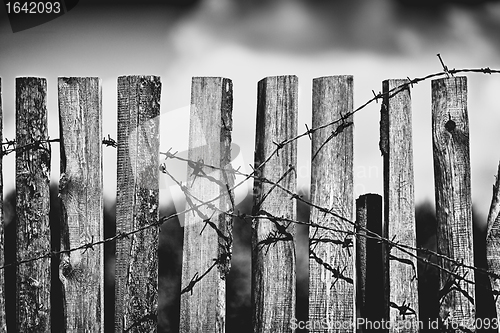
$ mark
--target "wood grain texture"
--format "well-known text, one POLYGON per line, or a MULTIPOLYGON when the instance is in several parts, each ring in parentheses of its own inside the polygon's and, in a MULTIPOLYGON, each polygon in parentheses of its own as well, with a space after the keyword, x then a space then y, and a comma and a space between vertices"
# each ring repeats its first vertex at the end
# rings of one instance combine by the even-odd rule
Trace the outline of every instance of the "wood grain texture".
POLYGON ((255 158, 256 177, 254 181, 254 192, 253 215, 262 216, 253 220, 252 227, 252 318, 254 332, 291 332, 290 320, 295 318, 296 283, 296 262, 294 241, 295 235, 294 224, 270 218, 269 216, 283 217, 294 220, 296 215, 296 203, 281 189, 259 178, 262 177, 273 182, 277 182, 286 189, 295 193, 296 187, 296 176, 297 148, 296 141, 287 144, 269 159, 267 163, 263 164, 271 155, 282 141, 297 136, 297 108, 298 78, 294 76, 266 77, 258 83, 255 158))
MULTIPOLYGON (((51 244, 49 220, 50 200, 49 190, 50 176, 50 145, 44 140, 48 140, 46 102, 47 86, 45 78, 16 78, 16 139, 17 147, 25 147, 16 150, 16 260, 30 258, 36 255, 50 252, 51 244)), ((50 269, 51 261, 49 257, 16 266, 16 332, 51 332, 50 303, 51 278, 50 269)))
MULTIPOLYGON (((59 193, 61 208, 61 251, 74 248, 103 239, 102 156, 102 100, 100 78, 58 78, 59 103, 60 145, 61 155, 59 193)), ((63 314, 66 332, 104 332, 104 274, 103 245, 98 245, 91 248, 62 254, 60 258, 59 275, 63 291, 63 314)))
MULTIPOLYGON (((337 136, 331 136, 342 122, 314 132, 312 136, 311 187, 311 202, 315 205, 326 208, 350 221, 353 217, 353 118, 350 114, 353 109, 353 77, 347 75, 317 78, 313 80, 312 127, 316 128, 344 117, 343 123, 347 126, 337 136)), ((344 232, 354 232, 354 223, 336 218, 311 206, 310 221, 339 231, 333 231, 311 227, 309 231, 310 246, 309 311, 309 320, 316 322, 327 321, 331 328, 327 329, 311 329, 310 332, 338 332, 338 323, 353 323, 348 329, 342 332, 354 332, 355 306, 354 276, 355 272, 355 237, 344 232)))
MULTIPOLYGON (((383 156, 384 170, 384 236, 402 245, 416 248, 416 232, 414 194, 413 153, 412 138, 412 122, 411 99, 409 89, 399 89, 389 94, 390 90, 404 84, 406 80, 392 80, 383 80, 383 89, 384 97, 381 110, 380 133, 380 148, 383 156)), ((419 313, 417 267, 416 250, 409 250, 412 256, 395 247, 385 247, 385 261, 388 266, 386 274, 388 290, 385 307, 390 312, 388 317, 392 325, 389 332, 399 332, 398 327, 412 326, 404 332, 418 332, 419 324, 419 313)))
MULTIPOLYGON (((487 271, 493 275, 489 276, 497 313, 497 319, 500 323, 500 300, 498 296, 500 293, 500 279, 497 277, 500 276, 500 164, 499 162, 495 183, 493 186, 493 191, 492 200, 488 216, 487 223, 486 246, 487 271)), ((500 333, 500 326, 498 330, 500 333)))
MULTIPOLYGON (((118 128, 116 229, 117 233, 128 232, 159 221, 159 122, 161 85, 160 78, 156 76, 123 76, 118 78, 118 128)), ((130 332, 157 332, 158 276, 158 239, 159 227, 150 227, 129 237, 116 241, 115 287, 115 332, 126 330, 130 332)))
POLYGON ((362 332, 379 331, 370 329, 370 325, 363 325, 364 322, 380 322, 388 320, 387 313, 383 303, 384 295, 384 287, 383 289, 384 278, 382 246, 375 237, 377 235, 382 236, 382 197, 377 194, 366 194, 360 196, 356 201, 356 221, 359 227, 356 240, 357 274, 356 278, 357 286, 357 320, 362 324, 356 327, 362 332))
MULTIPOLYGON (((467 109, 467 83, 466 76, 432 80, 432 122, 434 165, 437 226, 437 247, 439 253, 467 265, 474 265, 470 168, 469 137, 469 129, 467 109)), ((475 286, 462 280, 458 280, 441 270, 440 275, 440 319, 445 322, 473 322, 475 318, 475 286), (454 280, 459 288, 449 288, 454 280)), ((474 271, 457 266, 446 260, 441 260, 440 265, 474 282, 474 271)))
POLYGON ((232 81, 226 78, 214 77, 194 77, 192 81, 188 159, 189 159, 187 183, 185 190, 188 194, 186 210, 202 203, 211 201, 211 205, 205 205, 196 208, 185 215, 182 279, 181 285, 184 291, 181 296, 180 325, 180 332, 224 332, 226 319, 226 277, 229 272, 232 249, 232 217, 222 212, 233 212, 232 192, 228 191, 234 184, 234 173, 217 170, 202 165, 209 165, 217 168, 230 169, 231 153, 232 111, 233 96, 232 81), (204 276, 192 286, 191 283, 202 276, 204 276))
MULTIPOLYGON (((0 266, 3 266, 5 262, 4 253, 4 225, 3 202, 3 154, 1 159, 0 157, 0 266)), ((5 284, 4 274, 5 270, 0 271, 0 332, 6 332, 5 297, 5 284)), ((2 96, 2 81, 0 77, 0 142, 3 142, 3 119, 2 96)))

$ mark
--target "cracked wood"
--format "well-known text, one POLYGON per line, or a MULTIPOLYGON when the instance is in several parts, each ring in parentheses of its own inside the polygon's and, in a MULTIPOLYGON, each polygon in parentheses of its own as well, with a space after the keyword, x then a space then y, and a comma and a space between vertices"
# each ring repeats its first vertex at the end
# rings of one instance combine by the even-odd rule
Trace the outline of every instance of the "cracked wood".
MULTIPOLYGON (((342 118, 342 122, 312 133, 311 190, 311 202, 315 205, 326 208, 347 219, 353 220, 353 126, 348 125, 343 128, 342 123, 352 124, 353 116, 349 115, 353 109, 353 77, 349 75, 317 78, 313 80, 312 129, 342 118), (342 130, 334 135, 337 125, 342 130)), ((355 243, 354 237, 344 232, 354 232, 354 226, 348 222, 324 213, 312 206, 310 213, 310 221, 342 232, 310 227, 309 233, 311 254, 310 258, 309 301, 309 320, 319 322, 325 318, 328 323, 354 323, 355 313, 355 295, 353 282, 355 271, 355 255, 354 246, 349 246, 355 243), (323 262, 332 267, 333 271, 318 263, 318 256, 323 262), (331 240, 336 242, 322 242, 322 240, 331 240), (347 239, 351 243, 345 247, 347 239)), ((310 332, 325 331, 322 329, 311 329, 310 332)), ((355 326, 351 324, 351 329, 345 332, 353 332, 355 326)), ((333 328, 327 332, 334 332, 333 328)))
MULTIPOLYGON (((25 149, 16 149, 16 261, 32 257, 34 253, 49 253, 51 249, 51 244, 49 220, 50 200, 49 188, 50 178, 50 146, 47 142, 29 146, 25 149)), ((51 331, 50 305, 51 275, 50 271, 51 263, 50 257, 16 266, 16 322, 15 326, 17 332, 33 332, 42 333, 51 331)), ((16 78, 16 141, 17 147, 21 147, 48 139, 46 98, 47 90, 46 80, 42 78, 28 77, 24 78, 16 78)))
MULTIPOLYGON (((59 100, 60 147, 61 151, 59 193, 61 208, 61 218, 60 229, 62 251, 103 240, 102 156, 102 107, 101 84, 99 78, 59 78, 58 84, 59 100)), ((63 295, 64 328, 66 332, 104 332, 104 272, 103 245, 97 245, 90 249, 86 249, 60 254, 59 274, 63 295)))
MULTIPOLYGON (((467 265, 474 266, 470 165, 469 140, 469 128, 467 108, 467 82, 466 77, 452 77, 432 81, 432 124, 435 184, 437 228, 437 248, 439 253, 467 265)), ((462 320, 467 323, 473 322, 475 318, 475 286, 462 280, 457 280, 445 272, 440 271, 440 286, 442 297, 440 301, 439 317, 442 321, 451 320, 462 320), (456 288, 445 289, 454 283, 456 288)), ((474 281, 474 271, 454 264, 447 260, 440 260, 440 266, 448 269, 469 280, 474 281)))
MULTIPOLYGON (((259 177, 263 177, 273 182, 277 182, 292 193, 296 191, 297 142, 293 141, 283 146, 279 145, 282 141, 297 136, 298 80, 297 76, 279 76, 263 78, 258 84, 255 156, 254 163, 256 171, 256 178, 254 178, 254 196, 253 209, 254 215, 264 211, 274 216, 296 220, 296 201, 289 199, 285 191, 264 181, 259 181, 259 177), (282 148, 263 165, 264 161, 275 152, 277 147, 282 148)), ((295 317, 296 283, 296 262, 294 241, 295 233, 294 224, 266 218, 268 214, 263 214, 261 218, 254 219, 252 226, 252 320, 254 332, 290 332, 290 320, 295 317), (265 244, 266 240, 274 237, 276 241, 271 244, 265 244)))
POLYGON ((180 332, 224 332, 226 319, 226 277, 229 272, 232 247, 232 217, 222 212, 233 212, 232 194, 228 189, 234 185, 234 174, 220 170, 204 167, 204 164, 213 166, 217 168, 230 169, 233 95, 231 79, 216 77, 195 77, 192 79, 188 159, 191 161, 187 167, 186 210, 201 203, 196 198, 203 202, 218 198, 209 205, 203 205, 185 214, 184 227, 184 242, 181 287, 184 291, 181 296, 180 321, 180 332))
MULTIPOLYGON (((399 89, 389 94, 390 90, 404 84, 407 80, 392 79, 383 81, 383 89, 384 97, 381 110, 380 131, 380 148, 383 156, 384 182, 384 237, 406 246, 416 248, 416 234, 414 192, 413 154, 412 137, 412 119, 411 100, 409 88, 399 89)), ((406 324, 412 327, 404 332, 418 332, 419 322, 419 310, 416 251, 408 250, 412 255, 406 253, 395 247, 391 248, 387 245, 383 247, 384 255, 386 289, 384 302, 385 316, 392 324, 388 332, 398 332, 398 326, 406 324)))
MULTIPOLYGON (((159 125, 161 82, 159 76, 123 76, 118 78, 118 127, 116 229, 117 233, 128 232, 159 221, 159 125)), ((120 333, 127 329, 131 332, 157 332, 158 282, 158 241, 159 227, 149 227, 127 238, 123 238, 116 243, 115 286, 115 332, 120 333)))

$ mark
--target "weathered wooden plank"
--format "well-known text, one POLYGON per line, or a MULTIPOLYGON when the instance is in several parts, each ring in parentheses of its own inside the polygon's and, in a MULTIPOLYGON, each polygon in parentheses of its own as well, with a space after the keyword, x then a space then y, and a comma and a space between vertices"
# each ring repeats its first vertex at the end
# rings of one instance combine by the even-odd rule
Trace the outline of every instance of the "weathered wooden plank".
MULTIPOLYGON (((497 171, 496 180, 493 186, 493 192, 491 205, 487 220, 486 249, 487 265, 488 271, 491 275, 489 277, 497 314, 497 319, 500 323, 500 279, 497 277, 500 276, 500 162, 497 171)), ((500 332, 500 327, 496 330, 500 332)))
MULTIPOLYGON (((470 174, 469 132, 467 108, 467 82, 466 77, 452 77, 432 81, 432 125, 437 223, 437 247, 439 253, 466 265, 474 266, 472 214, 470 174)), ((475 286, 440 270, 440 319, 445 323, 472 324, 475 319, 475 286), (455 282, 457 288, 450 288, 455 282)), ((474 282, 474 271, 455 264, 447 260, 441 260, 440 265, 445 268, 469 280, 474 282)), ((466 328, 474 330, 473 325, 466 328)))
POLYGON ((312 126, 315 128, 342 118, 342 121, 332 126, 316 131, 312 134, 311 189, 311 202, 315 205, 326 208, 350 221, 339 219, 312 207, 310 213, 310 221, 339 231, 311 227, 309 233, 310 243, 309 320, 315 323, 326 322, 330 325, 328 330, 317 326, 309 332, 354 332, 355 304, 354 280, 355 268, 354 237, 347 232, 354 232, 354 226, 352 222, 353 212, 353 118, 350 114, 353 109, 353 76, 346 75, 317 78, 313 80, 312 126), (347 127, 337 131, 342 125, 347 127), (341 322, 343 329, 338 329, 341 322))
MULTIPOLYGON (((3 154, 0 159, 0 266, 3 266, 5 264, 4 251, 4 226, 3 203, 3 154)), ((6 332, 5 297, 4 273, 5 271, 3 268, 0 272, 0 332, 6 332)), ((0 142, 3 142, 3 120, 2 97, 2 81, 0 77, 0 142)))
MULTIPOLYGON (((409 89, 399 89, 394 92, 388 93, 391 89, 403 85, 407 81, 390 79, 383 81, 383 89, 384 97, 381 110, 380 133, 380 148, 383 156, 384 170, 384 203, 385 237, 404 246, 416 247, 416 234, 414 192, 411 98, 409 89)), ((419 332, 419 311, 416 250, 406 250, 412 254, 405 253, 396 247, 385 246, 386 260, 388 264, 386 275, 389 280, 386 284, 389 288, 387 295, 388 304, 383 305, 389 310, 390 332, 398 332, 400 327, 408 327, 404 332, 419 332)))
MULTIPOLYGON (((102 156, 102 99, 100 78, 59 78, 58 84, 59 102, 60 145, 61 151, 59 193, 61 208, 60 238, 62 251, 76 248, 89 243, 103 240, 102 156)), ((63 312, 66 332, 104 332, 104 275, 103 245, 99 245, 89 248, 62 254, 60 258, 59 275, 63 291, 63 312)))
MULTIPOLYGON (((50 252, 51 244, 49 221, 50 199, 49 191, 50 175, 50 148, 48 143, 46 98, 47 88, 46 80, 42 78, 26 77, 28 78, 16 78, 16 141, 18 149, 16 151, 16 257, 18 261, 50 252)), ((50 269, 51 261, 49 257, 25 263, 16 267, 16 332, 50 332, 51 328, 50 307, 50 298, 51 278, 50 269)))
POLYGON ((253 215, 260 215, 253 221, 252 232, 252 319, 254 332, 291 332, 290 323, 295 316, 296 284, 296 264, 294 240, 295 234, 294 224, 281 221, 272 217, 295 219, 296 213, 296 202, 288 198, 285 191, 263 179, 278 183, 287 190, 295 192, 296 186, 296 141, 284 145, 277 154, 271 155, 282 141, 294 137, 297 131, 297 110, 298 80, 296 76, 266 77, 258 83, 255 160, 256 177, 254 181, 254 194, 253 215))
POLYGON ((382 197, 377 194, 366 194, 359 197, 356 201, 356 220, 359 229, 356 240, 357 274, 356 278, 357 286, 357 327, 362 332, 380 331, 372 329, 373 325, 368 324, 378 322, 380 323, 388 321, 387 312, 383 305, 382 307, 385 291, 383 287, 384 283, 384 276, 382 247, 381 243, 377 240, 376 235, 382 236, 382 197))
MULTIPOLYGON (((125 233, 159 221, 159 118, 161 85, 160 78, 156 76, 123 76, 118 78, 118 128, 116 229, 116 233, 125 233)), ((150 227, 129 237, 118 240, 116 244, 115 287, 115 332, 121 332, 127 329, 131 332, 155 332, 157 328, 158 276, 158 259, 157 255, 159 227, 150 227)))
POLYGON ((189 144, 188 157, 189 161, 186 191, 187 209, 216 198, 211 204, 196 208, 185 216, 182 276, 182 286, 180 320, 180 332, 225 332, 226 278, 229 271, 232 248, 232 217, 224 213, 233 211, 232 194, 228 190, 234 185, 234 174, 225 171, 204 167, 204 164, 219 168, 230 169, 231 151, 232 111, 232 81, 226 78, 214 77, 194 77, 192 81, 189 144))

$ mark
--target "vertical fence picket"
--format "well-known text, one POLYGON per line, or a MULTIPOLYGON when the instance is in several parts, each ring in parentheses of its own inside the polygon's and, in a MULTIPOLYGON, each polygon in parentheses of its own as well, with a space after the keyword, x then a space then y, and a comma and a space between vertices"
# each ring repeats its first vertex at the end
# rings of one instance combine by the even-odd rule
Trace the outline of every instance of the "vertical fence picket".
MULTIPOLYGON (((389 94, 390 90, 407 82, 406 80, 384 80, 383 85, 384 98, 381 111, 380 132, 380 148, 383 156, 384 170, 384 236, 393 241, 403 246, 416 247, 416 234, 414 192, 411 100, 409 88, 399 89, 389 94)), ((385 307, 389 312, 388 317, 392 325, 388 331, 393 332, 398 331, 398 327, 409 327, 405 332, 419 332, 419 311, 416 250, 409 249, 401 250, 395 247, 385 246, 385 262, 388 266, 386 270, 386 286, 388 290, 385 307)))
POLYGON ((363 332, 377 331, 371 329, 369 322, 373 323, 387 321, 387 313, 384 308, 380 304, 384 297, 383 281, 384 277, 382 249, 381 243, 376 239, 376 235, 382 236, 382 197, 377 194, 366 194, 359 197, 356 201, 356 219, 359 229, 356 240, 357 274, 356 280, 357 284, 357 318, 358 328, 363 332))
MULTIPOLYGON (((475 281, 474 271, 456 263, 473 266, 474 262, 470 168, 469 137, 469 131, 467 107, 467 83, 466 76, 432 80, 432 123, 435 183, 437 228, 437 247, 439 253, 452 259, 455 263, 445 259, 440 260, 440 266, 456 274, 456 277, 440 269, 440 310, 439 317, 444 323, 469 325, 475 321, 475 286, 463 280, 475 281)), ((467 328, 474 330, 473 326, 467 328)))
MULTIPOLYGON (((103 234, 102 160, 102 98, 99 78, 58 78, 61 163, 59 189, 59 195, 61 203, 61 225, 60 235, 62 251, 102 240, 103 234)), ((63 291, 63 309, 66 332, 103 332, 104 316, 104 276, 103 245, 60 254, 59 276, 63 291)))
MULTIPOLYGON (((496 181, 493 186, 493 191, 492 200, 487 220, 486 249, 486 255, 488 272, 491 274, 489 278, 494 301, 495 302, 497 322, 500 322, 500 300, 498 296, 500 295, 500 279, 497 277, 500 276, 500 162, 497 169, 496 181)), ((497 331, 500 332, 500 326, 497 331)))
POLYGON ((144 227, 159 222, 159 118, 161 85, 160 78, 156 76, 124 76, 118 78, 118 127, 116 232, 121 234, 145 227, 142 231, 116 241, 115 284, 115 332, 129 331, 134 332, 155 332, 157 328, 158 278, 158 240, 159 226, 144 227))
MULTIPOLYGON (((3 147, 1 151, 0 162, 0 266, 3 266, 5 262, 4 257, 4 225, 3 202, 3 147)), ((6 332, 5 300, 5 296, 4 275, 5 270, 1 270, 0 273, 0 332, 6 332)), ((2 82, 0 77, 0 142, 3 142, 3 120, 2 97, 2 82)))
POLYGON ((297 149, 296 140, 280 147, 282 141, 297 136, 297 110, 298 78, 294 76, 266 77, 258 83, 255 159, 256 178, 254 180, 254 192, 253 215, 260 216, 254 219, 252 229, 252 319, 254 332, 289 332, 291 319, 295 318, 296 280, 296 264, 294 240, 295 236, 294 224, 280 220, 279 218, 296 219, 296 205, 295 200, 283 199, 287 197, 286 191, 268 182, 277 183, 288 191, 296 192, 296 175, 297 149), (273 155, 277 147, 282 148, 273 155))
MULTIPOLYGON (((351 325, 342 332, 354 332, 355 304, 354 280, 355 268, 354 229, 353 220, 353 117, 351 113, 353 109, 353 77, 346 75, 317 78, 313 80, 312 124, 313 128, 341 119, 337 124, 312 132, 311 189, 311 202, 315 205, 328 209, 339 217, 333 216, 313 207, 310 212, 310 221, 339 231, 310 227, 309 234, 310 271, 309 288, 309 320, 318 323, 326 319, 331 326, 328 332, 339 331, 334 325, 339 323, 351 325)), ((315 327, 309 332, 324 331, 324 328, 315 327)))
MULTIPOLYGON (((16 156, 16 260, 21 260, 32 257, 36 254, 49 253, 51 249, 49 220, 50 200, 49 190, 50 176, 50 147, 48 143, 46 98, 47 86, 45 78, 16 78, 16 141, 17 145, 16 156)), ((51 262, 49 257, 16 266, 16 332, 51 332, 50 318, 51 262)))
POLYGON ((192 208, 193 212, 185 213, 184 235, 180 321, 180 332, 224 332, 226 317, 226 277, 229 272, 232 247, 232 217, 222 212, 232 212, 234 203, 230 189, 234 183, 234 175, 226 171, 230 167, 232 119, 232 81, 226 78, 214 77, 194 77, 192 81, 189 144, 187 186, 183 188, 187 203, 186 209, 192 208), (198 207, 202 202, 211 202, 211 204, 198 207), (211 168, 204 165, 209 165, 217 169, 211 168))

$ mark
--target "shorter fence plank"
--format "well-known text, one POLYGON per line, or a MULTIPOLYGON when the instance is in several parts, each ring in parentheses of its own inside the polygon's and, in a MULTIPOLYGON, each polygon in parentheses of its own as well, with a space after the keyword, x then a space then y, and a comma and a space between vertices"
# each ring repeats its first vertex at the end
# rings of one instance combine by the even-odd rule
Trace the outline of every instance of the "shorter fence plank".
POLYGON ((358 229, 356 245, 357 267, 357 317, 356 321, 358 329, 363 332, 368 332, 381 331, 373 329, 373 325, 368 323, 379 323, 388 321, 388 314, 387 309, 382 306, 385 292, 383 287, 384 283, 384 276, 382 246, 380 242, 376 239, 376 235, 382 236, 382 197, 377 194, 366 194, 360 196, 356 201, 356 220, 358 225, 358 229))
POLYGON ((158 226, 148 227, 159 222, 159 118, 161 85, 159 76, 124 76, 118 78, 118 128, 116 230, 117 234, 127 233, 140 228, 144 230, 118 240, 116 246, 115 283, 115 332, 157 332, 158 277, 158 236, 159 230, 158 226))
POLYGON ((192 81, 191 96, 188 178, 185 192, 187 203, 186 209, 194 209, 185 215, 184 236, 181 295, 180 333, 224 332, 226 320, 226 277, 229 272, 232 249, 232 218, 230 214, 234 209, 231 189, 234 182, 234 175, 223 170, 230 169, 233 92, 231 79, 217 77, 194 77, 192 81), (206 165, 214 166, 216 169, 211 168, 206 165), (200 207, 193 206, 202 204, 200 207))
POLYGON ((384 80, 383 85, 384 98, 381 111, 380 134, 380 148, 383 156, 384 166, 384 214, 385 224, 384 237, 403 246, 411 247, 403 250, 396 247, 385 246, 385 261, 388 265, 386 273, 388 290, 385 307, 389 310, 390 332, 399 332, 399 327, 404 327, 406 332, 418 332, 420 327, 419 312, 416 249, 416 233, 414 191, 412 132, 412 116, 410 92, 408 88, 396 88, 405 84, 408 80, 384 80))
MULTIPOLYGON (((103 236, 102 159, 102 98, 99 78, 58 78, 59 101, 61 166, 60 170, 59 195, 61 203, 61 250, 64 251, 102 240, 103 236)), ((59 276, 63 290, 63 309, 66 332, 104 332, 104 275, 103 248, 102 244, 60 255, 59 276)))
POLYGON ((475 282, 474 271, 466 268, 460 264, 474 266, 472 212, 471 193, 469 139, 469 130, 467 108, 467 82, 466 77, 452 77, 432 81, 432 125, 437 224, 437 244, 438 252, 454 261, 440 259, 440 266, 449 271, 440 270, 440 309, 439 316, 443 324, 463 324, 468 325, 467 329, 474 330, 475 312, 475 284, 464 281, 464 279, 475 282))
MULTIPOLYGON (((5 264, 4 251, 4 225, 3 202, 3 146, 2 151, 0 158, 0 266, 3 266, 5 264)), ((4 274, 5 270, 1 270, 0 273, 0 332, 6 332, 5 295, 4 274)), ((2 81, 0 77, 0 142, 4 143, 3 142, 3 120, 2 97, 2 81)))
MULTIPOLYGON (((16 142, 17 146, 16 155, 16 256, 17 261, 22 260, 50 252, 51 244, 49 221, 50 199, 49 189, 50 177, 50 148, 48 143, 46 99, 47 85, 45 78, 16 78, 16 142)), ((48 257, 16 266, 16 332, 51 332, 50 303, 51 279, 51 261, 48 257)))
POLYGON ((266 77, 258 83, 255 159, 256 178, 254 180, 254 192, 253 215, 260 216, 254 219, 252 227, 252 319, 254 332, 287 332, 294 331, 290 326, 291 321, 295 316, 296 284, 296 262, 294 241, 295 233, 294 224, 279 219, 296 220, 296 204, 283 189, 272 184, 277 183, 286 190, 296 193, 296 178, 297 146, 295 141, 286 144, 275 154, 275 150, 282 141, 295 137, 297 132, 297 110, 298 78, 294 76, 266 77))
MULTIPOLYGON (((349 75, 317 78, 313 80, 312 128, 340 120, 336 125, 312 132, 311 189, 311 202, 316 206, 323 207, 337 215, 336 217, 312 206, 310 212, 310 221, 331 229, 309 227, 309 249, 310 267, 309 290, 309 320, 314 323, 325 321, 332 327, 328 332, 338 331, 337 327, 341 322, 344 332, 354 332, 355 306, 354 278, 355 270, 354 226, 352 222, 353 214, 353 128, 353 77, 349 75)), ((315 326, 310 332, 325 331, 322 327, 315 326)))

